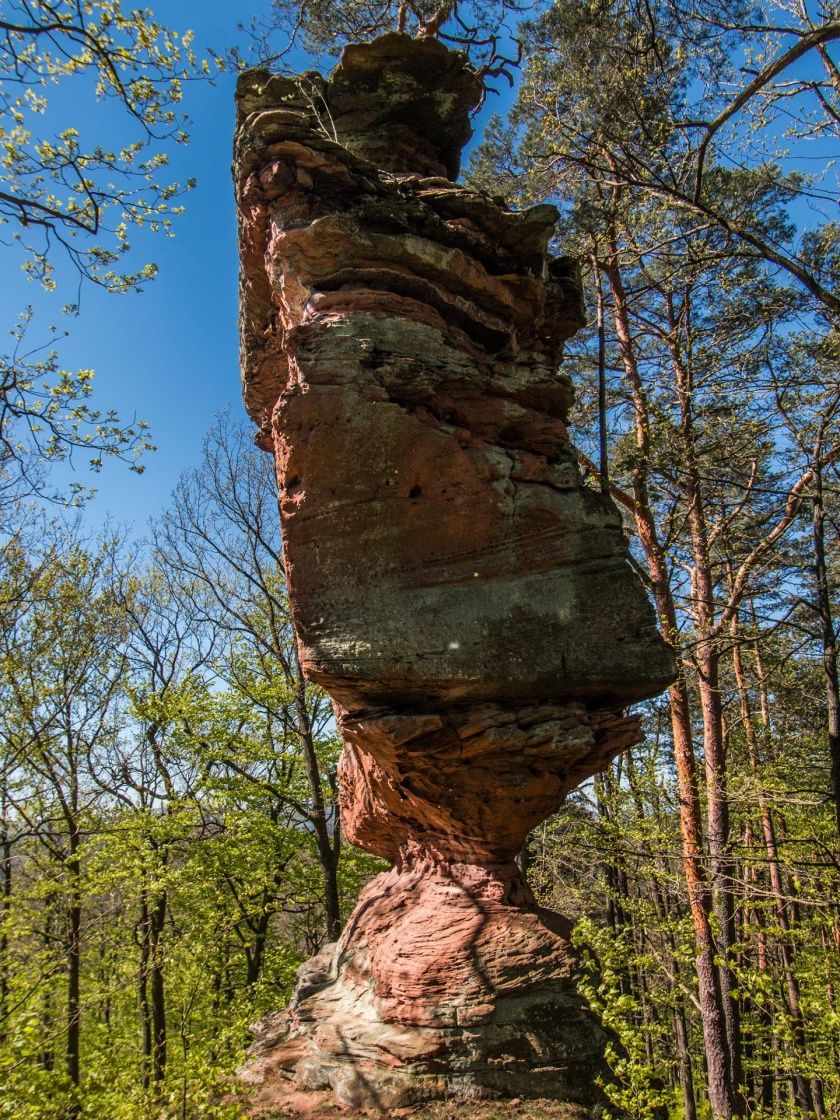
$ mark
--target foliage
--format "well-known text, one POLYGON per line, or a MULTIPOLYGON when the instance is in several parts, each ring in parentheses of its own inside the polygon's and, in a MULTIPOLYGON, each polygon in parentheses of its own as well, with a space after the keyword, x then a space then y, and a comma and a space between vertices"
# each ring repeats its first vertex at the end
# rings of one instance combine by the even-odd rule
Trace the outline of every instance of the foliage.
MULTIPOLYGON (((606 1087, 613 1103, 627 1112, 648 1115, 660 1103, 673 1115, 682 1115, 686 1071, 694 1094, 702 1077, 702 1038, 693 979, 695 948, 681 863, 676 814, 678 792, 659 712, 649 711, 648 741, 611 767, 606 777, 575 795, 573 801, 531 839, 532 880, 544 902, 578 919, 574 936, 585 966, 582 991, 620 1043, 611 1060, 615 1080, 606 1087)), ((802 1075, 821 1087, 827 1116, 839 1106, 840 1086, 835 1057, 840 1025, 833 997, 840 973, 836 944, 838 875, 831 809, 817 792, 821 781, 820 726, 806 681, 820 682, 817 665, 770 642, 765 650, 767 672, 783 691, 771 701, 779 723, 764 740, 766 754, 759 776, 750 767, 741 729, 732 718, 730 792, 735 810, 732 876, 741 902, 736 949, 739 1002, 743 1015, 748 1114, 801 1116, 791 1085, 802 1075), (784 841, 778 846, 784 895, 775 897, 761 831, 762 801, 769 809, 784 841), (793 981, 802 999, 805 1033, 790 1011, 788 985, 793 981), (796 917, 793 923, 779 924, 779 906, 796 917), (784 682, 798 681, 795 697, 787 693, 784 682), (792 974, 785 980, 786 958, 792 974)), ((727 711, 739 710, 737 684, 730 674, 725 686, 727 711)))
POLYGON ((252 20, 248 29, 252 40, 252 52, 262 64, 282 66, 292 49, 299 45, 316 58, 335 57, 347 43, 365 42, 387 33, 397 31, 419 37, 437 37, 448 45, 465 52, 485 79, 503 77, 513 86, 513 73, 521 57, 515 28, 523 14, 535 8, 535 0, 495 0, 485 3, 463 0, 388 0, 384 3, 359 0, 272 0, 270 17, 252 20))
MULTIPOLYGON (((139 289, 156 274, 154 263, 132 263, 132 236, 147 231, 171 236, 173 218, 182 213, 181 197, 195 182, 177 183, 166 174, 170 147, 187 142, 186 120, 180 110, 185 83, 210 73, 209 63, 195 58, 191 33, 176 34, 154 20, 147 8, 124 11, 118 0, 8 0, 0 14, 0 224, 7 229, 6 253, 48 291, 75 291, 84 280, 116 293, 139 289), (95 131, 86 119, 96 113, 95 131)), ((33 312, 26 310, 12 329, 13 351, 0 357, 0 484, 7 493, 61 496, 47 481, 48 466, 77 452, 90 455, 90 466, 97 471, 106 457, 122 459, 139 471, 138 457, 152 448, 144 424, 124 421, 91 405, 92 371, 63 369, 53 338, 34 344, 25 340, 33 312)), ((62 299, 65 314, 77 313, 78 296, 62 299)), ((87 494, 82 486, 70 488, 70 499, 78 503, 87 494)))
MULTIPOLYGON (((189 572, 160 567, 161 552, 130 557, 118 539, 87 543, 76 530, 24 518, 4 542, 0 605, 3 621, 0 655, 0 1050, 0 1117, 58 1119, 75 1110, 93 1118, 137 1118, 148 1115, 225 1119, 238 1111, 226 1098, 257 1018, 287 1000, 298 964, 323 944, 330 923, 323 849, 306 751, 314 749, 318 796, 332 828, 338 743, 319 691, 307 688, 305 707, 311 719, 302 735, 299 682, 293 661, 266 658, 263 646, 287 638, 288 612, 274 519, 259 545, 249 524, 228 522, 225 556, 234 563, 239 548, 264 548, 261 575, 274 604, 276 629, 270 633, 255 597, 251 614, 198 613, 194 605, 209 602, 189 572)), ((225 500, 245 498, 249 470, 264 480, 260 455, 223 421, 208 440, 209 464, 191 480, 202 489, 204 513, 212 511, 214 454, 234 466, 225 500)), ((330 852, 342 918, 379 861, 335 846, 330 852)), ((225 586, 234 610, 249 600, 228 566, 225 586)), ((187 548, 177 531, 177 497, 167 546, 187 548)))
POLYGON ((582 951, 583 978, 578 986, 592 1010, 597 1013, 603 1025, 613 1031, 616 1042, 608 1042, 606 1054, 612 1077, 604 1086, 610 1101, 620 1115, 641 1118, 655 1117, 669 1102, 669 1095, 651 1064, 645 1048, 647 1040, 638 1025, 645 1009, 637 995, 627 991, 626 976, 631 968, 648 968, 651 962, 632 950, 624 934, 613 935, 584 916, 575 927, 574 945, 582 951))
POLYGON ((832 993, 837 983, 836 912, 840 737, 836 642, 837 593, 826 559, 837 544, 838 387, 835 364, 837 307, 834 221, 824 205, 832 167, 830 150, 821 147, 803 174, 809 140, 836 132, 836 66, 828 52, 839 34, 833 7, 773 4, 762 14, 737 4, 610 1, 584 5, 559 0, 524 29, 526 64, 518 102, 507 125, 498 120, 473 161, 472 181, 496 194, 500 185, 520 203, 554 201, 561 209, 560 245, 581 257, 594 325, 570 344, 566 367, 581 390, 576 435, 591 484, 610 490, 627 517, 638 572, 652 593, 663 634, 677 655, 680 677, 648 717, 656 747, 628 759, 594 787, 594 797, 536 835, 531 846, 544 896, 587 916, 594 968, 586 987, 607 1021, 629 1036, 617 1070, 625 1105, 644 1106, 647 1072, 665 1070, 676 1107, 692 1120, 707 1103, 712 1115, 828 1115, 840 1099, 830 1059, 838 1045, 832 993), (782 691, 788 672, 810 683, 811 727, 779 732, 802 704, 782 691), (595 864, 570 874, 568 845, 597 853, 595 864), (831 948, 814 974, 808 953, 818 943, 831 948), (800 819, 784 806, 804 799, 809 812, 800 819), (830 912, 831 934, 812 918, 830 912))
MULTIPOLYGON (((495 122, 473 165, 473 182, 523 203, 553 199, 561 208, 560 244, 581 258, 593 324, 569 345, 566 367, 579 389, 576 436, 590 484, 609 488, 624 514, 636 564, 681 671, 668 695, 641 707, 647 740, 614 763, 530 837, 530 882, 541 901, 576 919, 588 1001, 614 1034, 612 1100, 627 1115, 792 1120, 835 1117, 840 1109, 840 932, 836 770, 838 516, 837 225, 825 208, 831 168, 827 142, 837 125, 836 7, 772 2, 762 14, 735 0, 559 0, 522 29, 527 65, 511 122, 495 122)), ((326 697, 302 679, 286 596, 270 466, 224 416, 206 439, 202 467, 183 476, 149 546, 131 559, 119 540, 84 541, 77 531, 17 517, 4 536, 0 584, 0 816, 0 1116, 225 1117, 230 1078, 248 1042, 248 1023, 287 998, 297 963, 334 935, 377 862, 341 844, 337 805, 337 741, 326 697)), ((93 2, 74 11, 102 41, 120 46, 123 86, 141 114, 150 108, 145 154, 124 149, 129 222, 164 224, 176 196, 155 193, 157 139, 178 141, 179 66, 193 66, 188 43, 167 72, 166 31, 142 31, 149 17, 93 2)), ((520 6, 330 3, 276 6, 273 26, 321 51, 394 27, 458 43, 492 71, 503 20, 520 6)), ((31 407, 6 404, 9 419, 29 424, 37 455, 58 458, 75 445, 130 455, 143 432, 87 410, 88 374, 63 374, 56 358, 33 356, 34 373, 15 357, 6 364, 31 407)), ((116 275, 129 232, 114 227, 101 256, 91 248, 97 206, 71 194, 73 136, 60 134, 46 148, 26 138, 22 169, 41 152, 46 170, 17 180, 34 187, 29 214, 58 223, 81 267, 116 289, 141 281, 141 271, 116 275)), ((76 64, 131 116, 131 108, 94 51, 76 64)), ((21 88, 22 136, 42 94, 21 88)), ((76 74, 29 69, 27 80, 76 82, 76 74)), ((4 427, 6 454, 41 476, 4 427)), ((102 187, 100 230, 119 215, 102 187)), ((92 192, 110 158, 92 157, 92 192)))
POLYGON ((176 35, 152 19, 148 10, 123 11, 119 0, 13 0, 5 5, 0 27, 0 72, 3 82, 0 92, 0 221, 12 227, 13 237, 23 252, 25 270, 48 286, 54 285, 53 244, 60 244, 83 275, 118 292, 137 286, 154 274, 153 264, 122 274, 115 267, 130 249, 130 230, 147 226, 169 232, 172 215, 181 212, 176 200, 183 189, 178 183, 161 181, 160 173, 169 161, 162 141, 185 142, 188 138, 178 114, 184 83, 196 74, 198 63, 192 51, 192 34, 176 35), (80 84, 86 98, 117 106, 136 137, 117 148, 85 143, 76 128, 62 126, 48 100, 57 85, 65 97, 80 84))
POLYGON ((524 28, 526 64, 519 101, 510 120, 523 143, 506 172, 515 189, 518 172, 526 166, 529 191, 555 189, 558 175, 577 190, 593 179, 628 197, 629 204, 668 206, 687 223, 714 227, 732 243, 732 252, 753 254, 799 284, 820 311, 835 321, 840 309, 830 248, 836 241, 832 147, 819 141, 838 138, 837 68, 828 51, 840 37, 838 14, 834 4, 800 5, 777 0, 760 16, 740 2, 682 4, 681 0, 583 2, 556 0, 546 12, 524 28), (795 207, 798 228, 767 228, 742 192, 721 190, 732 177, 748 181, 795 207), (830 251, 813 253, 813 246, 824 244, 830 251))
POLYGON ((70 460, 75 452, 89 455, 88 464, 93 471, 100 471, 105 458, 114 457, 126 462, 136 474, 144 471, 141 455, 155 449, 148 435, 148 425, 141 419, 126 425, 113 410, 105 412, 91 404, 94 372, 88 369, 70 371, 61 367, 58 350, 54 348, 25 349, 27 332, 32 320, 32 309, 26 308, 12 334, 14 346, 12 352, 0 356, 0 507, 24 492, 77 506, 90 494, 90 490, 74 480, 62 496, 51 484, 48 469, 51 464, 70 460))

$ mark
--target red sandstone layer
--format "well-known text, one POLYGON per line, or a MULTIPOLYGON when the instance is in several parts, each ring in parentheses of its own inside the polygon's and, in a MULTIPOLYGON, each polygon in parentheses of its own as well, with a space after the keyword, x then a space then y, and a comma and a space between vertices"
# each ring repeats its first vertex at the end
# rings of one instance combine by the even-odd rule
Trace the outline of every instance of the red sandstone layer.
POLYGON ((556 370, 565 341, 583 322, 575 262, 548 254, 557 211, 546 205, 521 213, 452 181, 481 85, 462 58, 435 42, 394 35, 347 51, 329 82, 311 74, 295 81, 254 71, 240 79, 236 166, 242 269, 242 358, 246 404, 277 467, 286 573, 304 672, 331 692, 345 743, 340 775, 342 820, 348 839, 393 861, 392 870, 369 884, 337 946, 329 946, 302 970, 292 1009, 264 1024, 249 1076, 267 1101, 278 1077, 315 1090, 329 1086, 344 1103, 400 1104, 454 1092, 549 1096, 592 1105, 598 1100, 604 1036, 576 994, 566 922, 539 909, 513 861, 529 830, 556 810, 567 792, 638 738, 638 724, 618 709, 667 685, 674 670, 641 585, 630 568, 620 516, 609 499, 584 485, 566 427, 573 396, 568 379, 556 370))

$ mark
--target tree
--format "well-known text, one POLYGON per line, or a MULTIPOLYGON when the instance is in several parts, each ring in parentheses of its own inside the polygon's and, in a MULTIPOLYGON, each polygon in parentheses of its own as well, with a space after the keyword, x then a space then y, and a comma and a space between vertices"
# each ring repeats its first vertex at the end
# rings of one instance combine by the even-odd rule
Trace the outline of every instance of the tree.
POLYGON ((90 778, 90 759, 114 731, 114 714, 123 665, 124 620, 112 597, 106 571, 107 545, 89 551, 80 540, 63 541, 53 528, 51 558, 34 572, 20 555, 24 568, 7 572, 3 583, 20 581, 28 590, 14 627, 3 632, 0 667, 6 811, 12 808, 40 849, 45 862, 42 874, 51 887, 44 917, 49 927, 44 939, 59 948, 49 967, 66 976, 64 1027, 64 1072, 69 1089, 68 1115, 80 1114, 82 1001, 81 986, 85 911, 82 862, 96 790, 90 778))
MULTIPOLYGON (((700 154, 683 124, 699 87, 734 72, 732 38, 703 43, 688 13, 685 28, 667 6, 614 3, 586 6, 558 3, 528 28, 525 37, 527 63, 519 100, 507 132, 498 124, 473 174, 488 189, 509 188, 521 200, 557 200, 564 211, 563 246, 591 262, 602 336, 599 348, 601 462, 582 461, 632 516, 664 635, 678 654, 682 674, 669 693, 688 896, 695 930, 699 1000, 704 1030, 708 1089, 714 1115, 729 1116, 743 1110, 742 1042, 736 977, 737 939, 723 673, 733 625, 746 595, 763 593, 784 535, 798 531, 798 516, 817 474, 836 458, 837 444, 824 429, 818 469, 811 457, 793 469, 774 441, 775 400, 765 370, 784 366, 784 334, 800 309, 782 282, 777 262, 762 246, 793 243, 794 228, 785 211, 795 186, 760 163, 727 166, 714 128, 700 154), (700 161, 703 174, 702 207, 687 207, 679 193, 700 161), (700 731, 706 783, 701 782, 694 749, 700 731), (738 229, 719 216, 738 213, 738 229)), ((813 330, 826 330, 831 301, 807 304, 813 330)), ((595 365, 591 336, 583 345, 581 374, 595 365)), ((819 277, 830 273, 824 256, 819 277)))
POLYGON ((0 354, 0 507, 8 513, 22 497, 35 495, 76 505, 90 495, 90 490, 75 480, 62 494, 50 484, 49 465, 68 460, 78 451, 90 456, 88 463, 92 471, 99 472, 105 458, 115 458, 128 464, 132 472, 143 473, 142 455, 154 449, 147 424, 141 420, 125 424, 114 411, 103 412, 92 404, 93 370, 70 371, 62 367, 54 341, 27 349, 27 335, 32 319, 32 309, 25 310, 12 331, 13 347, 9 353, 0 354))
POLYGON ((837 830, 840 838, 840 684, 838 680, 838 642, 826 545, 830 537, 830 497, 826 495, 827 483, 826 476, 836 462, 832 447, 836 443, 837 416, 840 409, 840 385, 837 378, 838 338, 835 331, 821 337, 807 331, 798 331, 789 338, 787 368, 781 373, 773 372, 776 402, 795 456, 802 462, 810 464, 813 477, 811 530, 813 559, 813 587, 804 589, 801 605, 817 626, 825 681, 827 738, 830 772, 829 783, 834 801, 837 830))
MULTIPOLYGON (((331 800, 338 747, 321 693, 305 696, 311 743, 301 739, 298 679, 279 668, 259 614, 217 618, 207 607, 208 586, 156 564, 140 547, 124 551, 115 541, 93 546, 65 526, 21 523, 2 540, 0 692, 0 1066, 4 1114, 15 1120, 65 1120, 74 1115, 130 1120, 162 1109, 229 1120, 235 1108, 223 1100, 249 1039, 248 1025, 290 996, 297 966, 325 940, 325 878, 313 816, 313 797, 305 751, 311 744, 319 770, 331 852, 342 853, 334 889, 345 907, 378 861, 337 848, 331 800), (256 627, 260 641, 237 627, 256 627)), ((252 589, 231 565, 219 590, 246 613, 252 589)), ((254 465, 268 463, 254 450, 254 465)))
POLYGON ((318 746, 332 713, 325 693, 306 682, 300 665, 285 586, 275 499, 275 485, 271 460, 251 446, 249 434, 223 414, 205 440, 202 467, 183 475, 175 491, 173 503, 156 528, 156 543, 161 565, 177 573, 188 596, 192 618, 218 627, 229 635, 232 650, 225 665, 217 663, 217 670, 229 686, 243 692, 252 703, 265 704, 271 693, 262 686, 278 674, 292 694, 291 716, 307 773, 310 801, 302 813, 315 838, 322 872, 327 937, 335 941, 341 930, 341 903, 338 876, 341 843, 336 771, 337 751, 326 758, 318 746), (249 671, 243 674, 238 649, 247 648, 249 671))
POLYGON ((83 276, 116 292, 138 287, 154 275, 154 264, 127 271, 116 269, 130 251, 131 230, 146 227, 168 233, 182 187, 159 177, 167 163, 166 142, 185 143, 188 138, 178 112, 184 82, 201 72, 191 46, 193 34, 177 35, 153 20, 142 9, 124 13, 118 0, 10 0, 0 20, 0 73, 3 79, 0 108, 4 126, 0 141, 0 220, 10 226, 27 272, 50 287, 55 281, 54 245, 60 246, 83 276), (85 97, 115 103, 136 133, 119 150, 97 145, 85 148, 75 127, 62 128, 51 137, 35 126, 46 113, 51 89, 81 82, 85 97))
MULTIPOLYGON (((192 34, 177 35, 153 20, 148 10, 123 11, 119 0, 9 0, 0 16, 0 223, 8 228, 10 248, 27 274, 48 290, 67 287, 66 268, 74 291, 83 279, 115 292, 138 290, 156 274, 153 263, 130 264, 132 234, 143 230, 171 235, 173 217, 181 212, 180 196, 194 184, 167 180, 168 147, 188 141, 184 118, 178 113, 185 82, 210 71, 192 52, 192 34), (101 104, 126 133, 119 148, 106 141, 107 124, 100 142, 87 143, 66 113, 77 97, 89 105, 101 104)), ((51 342, 34 343, 26 338, 32 314, 28 308, 12 328, 13 348, 0 358, 0 487, 49 494, 43 465, 66 458, 74 451, 91 453, 91 465, 98 470, 104 457, 122 458, 139 471, 138 456, 152 447, 143 424, 126 423, 90 404, 92 371, 65 371, 51 342)), ((62 301, 70 314, 78 310, 76 297, 62 301)))
POLYGON ((753 19, 749 7, 738 0, 684 4, 679 0, 613 0, 587 5, 558 0, 525 33, 528 62, 521 105, 539 106, 545 116, 544 144, 529 150, 534 170, 550 173, 557 160, 625 188, 634 202, 659 200, 699 225, 712 224, 743 251, 754 255, 800 284, 819 311, 835 322, 840 308, 832 262, 838 229, 831 215, 832 191, 825 183, 831 168, 830 154, 804 152, 801 146, 816 138, 838 135, 838 69, 829 52, 840 37, 840 23, 833 4, 820 4, 813 20, 804 5, 772 3, 766 18, 753 19), (763 228, 741 194, 719 190, 732 170, 750 168, 756 182, 798 204, 801 226, 763 228), (810 172, 786 172, 790 145, 809 158, 810 172))
POLYGON ((534 0, 493 0, 489 3, 479 3, 473 0, 387 0, 384 4, 361 0, 272 0, 270 17, 252 20, 249 28, 254 52, 263 65, 281 65, 291 50, 298 44, 315 56, 336 56, 346 44, 368 41, 388 32, 399 32, 421 37, 436 37, 451 47, 465 51, 480 73, 488 80, 502 76, 513 85, 513 70, 520 59, 514 27, 523 14, 534 7, 534 0))

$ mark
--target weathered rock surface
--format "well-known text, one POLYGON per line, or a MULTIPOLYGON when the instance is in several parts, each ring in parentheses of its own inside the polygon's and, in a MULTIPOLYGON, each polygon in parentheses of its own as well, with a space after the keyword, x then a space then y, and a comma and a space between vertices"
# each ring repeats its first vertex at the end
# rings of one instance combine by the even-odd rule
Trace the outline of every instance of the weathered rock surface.
POLYGON ((366 889, 340 941, 304 967, 292 1010, 264 1024, 247 1076, 269 1095, 278 1076, 315 1090, 329 1085, 344 1103, 403 1104, 452 1092, 552 1096, 586 1105, 596 1103, 604 1037, 576 994, 565 921, 539 909, 513 860, 529 830, 555 810, 567 792, 638 738, 638 724, 619 709, 666 686, 674 671, 644 593, 630 567, 619 515, 608 498, 584 486, 566 430, 573 389, 557 368, 564 341, 584 322, 574 262, 547 255, 557 213, 550 205, 519 213, 452 182, 481 87, 461 56, 432 41, 389 35, 369 45, 349 47, 329 82, 314 74, 292 80, 252 70, 239 81, 236 165, 242 271, 242 364, 246 404, 265 448, 275 453, 287 576, 304 672, 331 692, 346 745, 341 766, 343 824, 348 839, 394 863, 366 889))

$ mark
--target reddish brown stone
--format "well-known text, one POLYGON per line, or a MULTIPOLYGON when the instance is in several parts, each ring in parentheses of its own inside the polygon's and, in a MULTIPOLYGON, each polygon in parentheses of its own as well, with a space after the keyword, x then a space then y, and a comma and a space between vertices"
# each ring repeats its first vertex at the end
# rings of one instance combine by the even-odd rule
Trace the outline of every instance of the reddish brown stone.
POLYGON ((575 262, 547 256, 557 211, 545 205, 520 214, 451 182, 480 87, 462 58, 434 41, 392 35, 348 49, 330 82, 312 74, 296 81, 253 71, 240 79, 236 169, 242 268, 242 356, 246 404, 276 460, 287 576, 303 670, 332 693, 345 744, 340 773, 342 819, 347 839, 393 862, 365 891, 340 941, 303 966, 291 1010, 264 1023, 247 1075, 269 1101, 284 1076, 306 1090, 330 1088, 343 1103, 395 1107, 449 1093, 551 1096, 589 1106, 598 1100, 604 1036, 577 996, 566 921, 539 908, 513 860, 530 830, 555 810, 569 790, 638 738, 638 723, 619 709, 667 685, 674 670, 640 583, 629 567, 620 517, 609 499, 583 485, 566 427, 573 390, 556 368, 564 342, 583 322, 575 262))

